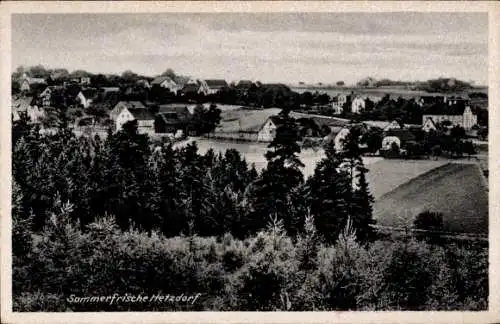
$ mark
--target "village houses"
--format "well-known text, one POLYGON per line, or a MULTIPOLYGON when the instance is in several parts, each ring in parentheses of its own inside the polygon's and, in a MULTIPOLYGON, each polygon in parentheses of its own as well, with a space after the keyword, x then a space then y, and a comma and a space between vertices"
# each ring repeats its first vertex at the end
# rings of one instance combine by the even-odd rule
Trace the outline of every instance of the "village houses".
POLYGON ((352 95, 340 94, 338 95, 333 97, 332 100, 332 107, 334 111, 334 114, 340 114, 343 112, 344 106, 347 103, 351 101, 351 99, 352 95))
POLYGON ((477 125, 477 116, 472 111, 470 106, 464 106, 456 105, 445 109, 439 106, 431 107, 432 108, 423 115, 422 120, 422 127, 426 132, 432 129, 436 129, 436 125, 444 121, 449 121, 453 125, 457 125, 462 127, 466 130, 470 130, 474 125, 477 125))
POLYGON ((39 94, 38 98, 42 106, 50 106, 52 101, 53 95, 57 92, 61 92, 65 89, 61 86, 48 86, 39 94))
POLYGON ((34 87, 38 87, 39 88, 42 86, 46 86, 47 84, 46 80, 43 78, 38 78, 30 77, 28 74, 24 73, 20 80, 19 85, 20 83, 20 91, 23 92, 28 92, 32 91, 34 87))

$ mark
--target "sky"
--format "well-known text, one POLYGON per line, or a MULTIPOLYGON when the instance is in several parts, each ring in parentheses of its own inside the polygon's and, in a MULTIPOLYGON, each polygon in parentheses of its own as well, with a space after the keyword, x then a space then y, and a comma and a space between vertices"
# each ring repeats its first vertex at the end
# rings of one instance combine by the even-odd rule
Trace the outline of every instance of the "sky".
POLYGON ((137 73, 152 76, 159 75, 169 67, 179 74, 200 78, 223 78, 229 81, 247 79, 264 82, 306 83, 333 83, 341 80, 350 85, 368 76, 378 79, 384 78, 409 81, 424 80, 440 77, 453 77, 485 86, 488 81, 488 13, 404 13, 189 13, 129 14, 13 14, 12 19, 12 68, 41 64, 48 68, 83 69, 93 73, 121 73, 129 69, 137 73))

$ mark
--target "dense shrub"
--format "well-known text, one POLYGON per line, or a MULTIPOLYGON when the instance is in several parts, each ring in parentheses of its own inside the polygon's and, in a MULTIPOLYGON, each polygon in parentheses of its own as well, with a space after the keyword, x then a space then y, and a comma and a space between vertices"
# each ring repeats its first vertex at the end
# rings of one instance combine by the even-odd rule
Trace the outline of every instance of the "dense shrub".
POLYGON ((479 310, 487 308, 488 280, 487 249, 475 246, 433 245, 412 239, 404 241, 377 241, 367 246, 360 245, 352 230, 345 230, 334 245, 324 245, 315 239, 313 227, 294 241, 284 233, 280 223, 244 240, 239 240, 227 235, 218 240, 212 237, 182 236, 168 238, 157 232, 147 233, 132 229, 120 230, 112 218, 105 218, 92 223, 82 229, 67 217, 72 205, 62 204, 59 213, 48 220, 42 232, 33 234, 29 253, 13 266, 14 294, 13 306, 15 311, 49 311, 184 310, 420 310, 424 309, 447 310, 479 310), (107 296, 115 293, 139 295, 169 294, 202 295, 196 303, 116 303, 112 305, 104 303, 69 303, 68 296, 107 296))

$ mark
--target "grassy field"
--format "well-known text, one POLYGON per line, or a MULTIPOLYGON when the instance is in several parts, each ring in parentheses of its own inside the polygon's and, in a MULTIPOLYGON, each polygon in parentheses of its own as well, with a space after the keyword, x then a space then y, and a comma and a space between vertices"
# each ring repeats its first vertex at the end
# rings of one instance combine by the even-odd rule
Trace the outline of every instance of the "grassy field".
POLYGON ((370 186, 371 192, 375 199, 377 199, 388 193, 406 182, 416 177, 437 167, 444 165, 446 161, 420 160, 394 160, 384 159, 368 166, 369 171, 367 175, 367 179, 370 186))
POLYGON ((466 233, 483 234, 488 234, 488 193, 483 181, 479 168, 473 164, 467 164, 449 163, 421 175, 405 183, 388 193, 380 197, 374 204, 374 216, 377 220, 377 225, 388 226, 411 226, 416 215, 425 210, 443 213, 444 219, 445 231, 466 233))

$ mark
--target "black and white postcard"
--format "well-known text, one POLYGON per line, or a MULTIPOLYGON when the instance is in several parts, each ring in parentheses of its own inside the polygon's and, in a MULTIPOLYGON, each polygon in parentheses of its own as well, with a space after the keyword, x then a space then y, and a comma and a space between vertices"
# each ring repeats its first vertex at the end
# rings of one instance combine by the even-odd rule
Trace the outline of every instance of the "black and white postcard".
POLYGON ((34 322, 286 322, 435 322, 498 322, 498 216, 495 205, 495 140, 498 136, 494 109, 499 98, 498 68, 499 6, 493 2, 431 3, 398 2, 308 3, 286 2, 121 2, 26 2, 2 3, 2 110, 1 120, 2 210, 2 313, 7 323, 34 322))

